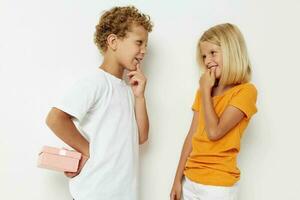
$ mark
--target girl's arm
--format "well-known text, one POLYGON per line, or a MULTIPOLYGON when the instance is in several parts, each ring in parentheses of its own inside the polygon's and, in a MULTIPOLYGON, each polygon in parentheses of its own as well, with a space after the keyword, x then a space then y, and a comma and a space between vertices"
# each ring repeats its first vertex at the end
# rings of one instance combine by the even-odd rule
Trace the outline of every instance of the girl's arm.
POLYGON ((186 163, 187 159, 190 154, 192 150, 192 139, 193 135, 196 131, 199 118, 199 113, 195 111, 194 112, 193 119, 188 133, 185 140, 182 150, 179 162, 174 180, 173 186, 172 189, 170 196, 171 199, 180 199, 181 193, 181 182, 183 177, 183 173, 186 163))
POLYGON ((211 93, 210 91, 202 91, 203 93, 202 98, 204 115, 205 123, 205 128, 209 139, 213 141, 218 140, 224 136, 229 131, 239 123, 245 116, 245 115, 242 111, 237 108, 233 106, 228 106, 219 118, 218 117, 214 109, 212 100, 211 93))
POLYGON ((218 140, 223 137, 226 133, 238 124, 245 116, 243 112, 237 108, 233 106, 228 106, 219 118, 214 110, 213 103, 211 95, 212 89, 215 83, 215 68, 209 69, 201 76, 200 83, 200 89, 202 93, 202 99, 204 115, 205 125, 205 129, 209 139, 213 141, 218 140))

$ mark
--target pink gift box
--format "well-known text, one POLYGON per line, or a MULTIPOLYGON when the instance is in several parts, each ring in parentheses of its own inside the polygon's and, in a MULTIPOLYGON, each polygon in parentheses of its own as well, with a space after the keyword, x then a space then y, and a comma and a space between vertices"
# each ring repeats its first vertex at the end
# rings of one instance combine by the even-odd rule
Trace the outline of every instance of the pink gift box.
POLYGON ((67 172, 76 172, 78 169, 79 162, 81 158, 81 153, 72 150, 68 150, 66 149, 47 146, 44 146, 39 154, 38 161, 38 167, 53 170, 67 172))

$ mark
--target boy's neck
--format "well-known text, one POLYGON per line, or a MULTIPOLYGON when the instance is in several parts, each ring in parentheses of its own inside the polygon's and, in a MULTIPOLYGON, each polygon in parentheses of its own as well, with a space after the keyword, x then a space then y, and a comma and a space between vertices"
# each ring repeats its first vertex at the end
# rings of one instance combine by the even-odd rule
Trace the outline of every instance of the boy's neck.
POLYGON ((100 66, 100 68, 116 77, 120 79, 122 79, 123 78, 124 68, 118 64, 118 63, 113 60, 115 59, 111 59, 104 57, 103 63, 100 66))

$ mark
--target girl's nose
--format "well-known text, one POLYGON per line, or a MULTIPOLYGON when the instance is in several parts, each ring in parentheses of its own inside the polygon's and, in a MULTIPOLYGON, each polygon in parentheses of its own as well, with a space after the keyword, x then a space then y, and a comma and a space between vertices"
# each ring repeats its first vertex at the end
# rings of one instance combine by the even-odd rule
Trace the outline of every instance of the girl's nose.
POLYGON ((206 66, 211 62, 211 58, 207 56, 204 61, 204 63, 206 66))

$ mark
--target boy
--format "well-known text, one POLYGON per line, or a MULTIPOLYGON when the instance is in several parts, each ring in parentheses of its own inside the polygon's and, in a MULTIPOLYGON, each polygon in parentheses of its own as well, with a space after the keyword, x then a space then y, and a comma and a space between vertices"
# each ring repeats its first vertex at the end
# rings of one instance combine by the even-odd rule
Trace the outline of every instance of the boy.
POLYGON ((96 28, 94 41, 104 57, 103 62, 94 74, 78 82, 65 96, 59 104, 52 108, 47 117, 46 123, 53 132, 67 144, 83 154, 79 165, 79 169, 77 173, 65 172, 66 176, 70 177, 70 192, 75 200, 138 200, 138 177, 138 144, 143 144, 148 138, 149 125, 144 94, 146 79, 140 68, 140 64, 146 52, 148 34, 152 29, 150 17, 141 13, 133 6, 128 7, 115 7, 103 14, 96 28), (130 87, 122 80, 124 69, 129 70, 128 77, 130 87))

